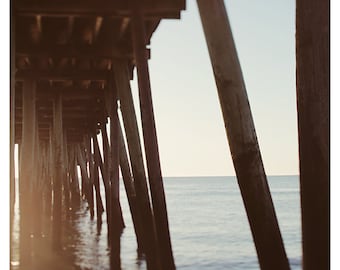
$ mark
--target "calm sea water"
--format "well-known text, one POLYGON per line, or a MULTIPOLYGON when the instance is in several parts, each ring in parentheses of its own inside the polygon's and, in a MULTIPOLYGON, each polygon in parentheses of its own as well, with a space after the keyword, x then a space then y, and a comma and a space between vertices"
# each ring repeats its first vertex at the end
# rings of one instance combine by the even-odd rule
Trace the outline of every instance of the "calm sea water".
MULTIPOLYGON (((235 177, 178 177, 164 179, 172 245, 177 269, 189 270, 214 269, 246 270, 259 269, 256 253, 241 196, 235 177)), ((76 209, 72 209, 69 220, 64 222, 63 229, 65 233, 63 239, 64 245, 63 252, 59 254, 49 254, 45 246, 50 245, 49 240, 50 231, 46 229, 37 245, 36 258, 36 269, 109 269, 109 261, 107 245, 107 237, 106 218, 104 213, 101 231, 97 230, 96 220, 91 221, 85 204, 76 209)), ((286 250, 289 258, 292 270, 301 269, 301 235, 299 189, 298 176, 270 176, 269 183, 286 250)), ((136 242, 129 209, 124 190, 121 184, 121 201, 126 227, 121 238, 121 253, 122 269, 131 270, 143 270, 147 268, 145 261, 138 259, 136 252, 136 242)), ((14 226, 14 238, 12 246, 12 269, 17 269, 18 261, 18 236, 18 226, 14 226)), ((16 223, 18 220, 18 213, 16 213, 16 223)))

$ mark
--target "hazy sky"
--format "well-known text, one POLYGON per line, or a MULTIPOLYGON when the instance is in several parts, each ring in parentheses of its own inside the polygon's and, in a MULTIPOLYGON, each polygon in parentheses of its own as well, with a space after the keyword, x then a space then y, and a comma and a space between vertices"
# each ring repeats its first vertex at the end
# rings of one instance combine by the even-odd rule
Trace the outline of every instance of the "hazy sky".
MULTIPOLYGON (((163 20, 151 39, 151 60, 149 60, 153 100, 163 176, 235 175, 232 163, 214 79, 197 7, 196 1, 188 0, 187 10, 183 12, 181 20, 163 20)), ((295 81, 295 0, 258 1, 248 0, 225 1, 225 2, 243 72, 266 172, 270 175, 281 174, 298 174, 298 156, 295 81)), ((135 80, 132 84, 136 106, 138 94, 135 80)))

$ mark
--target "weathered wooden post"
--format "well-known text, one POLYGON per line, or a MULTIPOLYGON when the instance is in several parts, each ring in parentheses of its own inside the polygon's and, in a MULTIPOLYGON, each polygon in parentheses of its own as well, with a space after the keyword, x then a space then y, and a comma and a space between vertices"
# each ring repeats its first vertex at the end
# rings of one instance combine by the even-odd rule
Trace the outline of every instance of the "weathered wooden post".
POLYGON ((330 0, 297 0, 296 5, 296 75, 298 122, 300 170, 300 185, 302 216, 302 237, 303 259, 303 270, 330 269, 330 140, 330 33, 330 0))
POLYGON ((160 253, 161 263, 163 270, 169 269, 175 269, 175 265, 172 250, 169 229, 166 205, 163 183, 160 164, 157 138, 155 124, 152 101, 150 81, 149 77, 148 60, 146 48, 146 38, 143 13, 139 6, 138 2, 134 1, 135 7, 132 13, 132 37, 137 70, 140 103, 143 132, 144 141, 148 172, 151 194, 153 206, 156 229, 160 253))
POLYGON ((92 158, 91 149, 91 140, 89 136, 90 135, 86 135, 84 139, 84 149, 85 153, 84 155, 86 164, 88 164, 88 170, 87 168, 88 173, 87 173, 89 181, 88 184, 88 196, 90 211, 90 216, 92 220, 94 217, 94 194, 93 185, 94 181, 93 174, 93 168, 94 166, 92 158))
POLYGON ((198 6, 212 64, 220 102, 221 106, 231 153, 237 177, 250 225, 256 248, 261 269, 265 270, 280 269, 290 269, 289 264, 283 244, 268 185, 262 162, 261 156, 251 112, 241 70, 226 11, 223 0, 197 0, 198 6))
POLYGON ((111 253, 111 267, 115 269, 120 269, 121 265, 120 256, 120 238, 122 231, 125 226, 123 219, 119 197, 119 148, 118 125, 118 116, 117 91, 114 86, 111 78, 108 89, 105 93, 106 97, 106 108, 108 112, 110 119, 110 152, 109 150, 110 158, 110 164, 109 168, 111 169, 109 173, 111 186, 110 197, 110 208, 111 212, 110 217, 110 224, 109 241, 111 253))
POLYGON ((11 224, 10 228, 10 232, 12 232, 12 219, 13 219, 15 199, 15 157, 14 153, 15 147, 15 37, 15 22, 13 8, 11 8, 11 36, 10 34, 11 40, 11 59, 10 57, 11 64, 11 68, 10 73, 11 71, 10 92, 10 224, 11 224))
POLYGON ((62 184, 64 175, 63 156, 63 128, 62 119, 63 115, 62 108, 62 97, 60 93, 58 93, 55 98, 53 106, 53 141, 54 163, 53 193, 53 246, 56 250, 61 248, 61 232, 62 206, 62 184))
POLYGON ((140 216, 143 217, 141 224, 144 247, 148 269, 160 269, 160 259, 158 253, 158 246, 153 215, 151 208, 144 164, 135 110, 128 75, 127 62, 120 62, 116 61, 114 65, 115 78, 117 86, 119 92, 120 106, 124 124, 132 170, 134 181, 134 183, 140 216))
MULTIPOLYGON (((51 211, 52 191, 52 180, 51 169, 50 169, 52 164, 50 150, 50 143, 51 139, 50 139, 43 144, 43 159, 44 171, 43 178, 44 184, 43 188, 44 206, 44 214, 49 217, 50 217, 51 211)), ((49 133, 49 136, 51 136, 51 133, 49 133)))
POLYGON ((87 201, 88 197, 87 184, 86 180, 84 176, 84 172, 82 168, 81 161, 82 159, 81 155, 80 148, 81 147, 79 143, 75 145, 75 154, 76 164, 79 165, 80 169, 81 187, 81 191, 82 199, 86 199, 87 201))
POLYGON ((141 218, 138 207, 135 189, 134 182, 132 178, 130 166, 122 131, 120 124, 119 125, 119 147, 120 145, 119 154, 119 158, 121 171, 124 184, 131 214, 137 242, 137 250, 140 255, 144 250, 144 246, 142 235, 143 233, 141 225, 141 218))
POLYGON ((34 166, 33 175, 31 181, 32 181, 31 200, 31 209, 30 213, 31 217, 31 228, 32 226, 31 236, 35 238, 39 236, 41 232, 42 212, 42 193, 43 181, 41 172, 42 168, 42 157, 41 150, 42 152, 41 142, 39 136, 39 130, 38 123, 37 114, 36 112, 35 126, 35 130, 34 135, 35 133, 34 152, 34 166))
POLYGON ((111 188, 109 179, 108 174, 109 173, 108 166, 106 163, 109 162, 108 159, 110 155, 105 151, 109 151, 109 147, 107 134, 106 129, 106 125, 105 125, 101 127, 103 140, 103 141, 104 163, 101 156, 99 147, 97 137, 93 137, 94 146, 95 166, 100 169, 104 186, 105 193, 106 215, 107 220, 108 236, 108 240, 110 240, 111 226, 111 192, 111 188))
POLYGON ((51 216, 52 204, 52 197, 54 177, 54 161, 53 142, 53 128, 51 124, 49 127, 49 135, 48 146, 47 148, 48 154, 46 162, 47 162, 48 180, 46 192, 46 214, 47 216, 51 216))
MULTIPOLYGON (((93 177, 95 190, 96 198, 96 208, 97 220, 100 224, 102 220, 102 217, 101 217, 104 210, 100 192, 99 174, 97 162, 95 162, 94 154, 91 153, 92 158, 94 163, 93 166, 93 177)), ((94 137, 98 136, 96 134, 92 134, 93 146, 94 144, 94 137)), ((95 154, 95 150, 94 148, 94 152, 95 154)))
POLYGON ((72 202, 75 203, 79 203, 80 199, 80 195, 79 182, 77 168, 76 155, 76 151, 75 144, 70 144, 69 147, 69 154, 70 166, 69 170, 70 170, 71 190, 72 202))
POLYGON ((63 156, 62 158, 64 171, 63 172, 62 180, 63 192, 64 198, 65 208, 67 212, 65 213, 69 213, 70 203, 71 194, 70 193, 70 185, 69 168, 68 151, 68 147, 66 130, 63 130, 63 156))
POLYGON ((81 172, 82 181, 83 181, 85 189, 85 196, 89 206, 90 210, 90 215, 93 216, 94 201, 93 200, 93 194, 91 194, 89 190, 90 188, 90 181, 86 165, 86 161, 83 147, 83 144, 78 144, 77 147, 77 158, 79 166, 80 166, 81 172))
POLYGON ((32 80, 25 80, 23 83, 23 100, 22 137, 20 153, 19 188, 20 216, 20 265, 22 268, 29 267, 31 258, 30 253, 31 248, 30 239, 31 229, 30 225, 31 217, 30 219, 31 201, 32 178, 34 174, 34 157, 36 121, 35 92, 36 83, 32 80))

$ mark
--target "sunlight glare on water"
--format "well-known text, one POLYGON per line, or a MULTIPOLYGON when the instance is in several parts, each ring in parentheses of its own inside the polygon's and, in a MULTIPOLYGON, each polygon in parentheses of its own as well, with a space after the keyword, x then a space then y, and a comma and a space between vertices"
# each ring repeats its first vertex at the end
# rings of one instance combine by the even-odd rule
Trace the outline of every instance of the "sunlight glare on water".
MULTIPOLYGON (((164 180, 172 245, 177 269, 190 270, 210 269, 214 270, 225 269, 246 270, 259 269, 256 253, 242 201, 235 177, 186 177, 182 178, 165 178, 164 180)), ((63 212, 62 240, 63 246, 62 251, 57 254, 51 250, 50 216, 44 215, 41 237, 32 237, 34 249, 32 253, 34 258, 34 270, 45 269, 110 269, 109 250, 107 246, 106 212, 103 213, 101 230, 98 230, 96 219, 91 220, 86 203, 82 202, 78 207, 72 206, 63 212)), ((283 176, 281 177, 269 177, 269 183, 287 253, 293 270, 301 270, 301 245, 299 188, 297 176, 283 176)), ((121 203, 126 226, 121 237, 121 263, 122 269, 131 270, 146 270, 146 262, 137 258, 136 241, 128 205, 123 185, 121 185, 121 203)), ((19 216, 17 199, 14 218, 11 251, 11 269, 15 270, 19 269, 19 216)), ((104 199, 104 189, 101 190, 102 198, 104 199)))

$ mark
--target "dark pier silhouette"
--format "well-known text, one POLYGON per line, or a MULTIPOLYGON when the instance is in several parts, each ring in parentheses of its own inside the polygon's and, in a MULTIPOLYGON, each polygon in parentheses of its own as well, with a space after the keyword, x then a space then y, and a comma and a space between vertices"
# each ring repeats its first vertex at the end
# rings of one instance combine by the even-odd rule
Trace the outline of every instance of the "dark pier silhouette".
MULTIPOLYGON (((150 40, 162 19, 180 19, 180 14, 186 7, 186 0, 59 0, 11 0, 11 9, 10 165, 11 231, 13 218, 15 198, 19 197, 20 225, 20 269, 35 269, 32 260, 33 238, 39 238, 43 215, 50 215, 51 245, 55 253, 62 252, 62 221, 73 217, 67 210, 79 208, 81 203, 87 204, 90 219, 96 220, 99 234, 105 215, 111 269, 120 269, 120 238, 125 226, 120 202, 119 171, 122 176, 136 236, 138 256, 145 256, 148 270, 176 270, 172 248, 154 115, 148 61, 151 55, 150 40), (135 111, 130 85, 134 69, 137 71, 140 112, 135 111), (15 161, 19 169, 19 195, 15 195, 15 161), (137 118, 140 114, 143 129, 138 131, 137 118), (15 144, 18 148, 19 158, 15 160, 15 144), (104 194, 99 191, 104 186, 104 194)), ((303 270, 329 269, 329 0, 296 0, 296 51, 297 93, 302 220, 303 270)), ((258 257, 260 267, 264 270, 290 269, 264 169, 240 64, 223 0, 197 0, 202 24, 213 70, 232 158, 258 257)))

